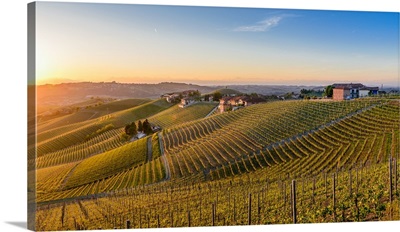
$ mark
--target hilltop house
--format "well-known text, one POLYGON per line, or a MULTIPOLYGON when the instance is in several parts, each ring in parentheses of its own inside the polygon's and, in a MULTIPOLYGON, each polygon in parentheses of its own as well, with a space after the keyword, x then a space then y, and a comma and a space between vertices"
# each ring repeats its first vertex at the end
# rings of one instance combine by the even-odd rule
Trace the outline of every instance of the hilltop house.
POLYGON ((195 103, 195 99, 192 97, 186 97, 181 99, 181 103, 178 106, 181 108, 183 108, 192 104, 195 103))
POLYGON ((180 92, 168 93, 161 95, 161 98, 165 98, 169 103, 178 101, 182 99, 190 96, 193 96, 200 93, 196 90, 185 90, 187 91, 180 92))
POLYGON ((168 93, 161 95, 161 98, 165 98, 167 102, 172 103, 170 102, 174 102, 177 99, 179 98, 179 94, 177 93, 168 93))
POLYGON ((379 88, 377 87, 367 87, 360 83, 336 83, 332 85, 333 87, 333 100, 347 100, 362 97, 379 94, 378 93, 379 88))
POLYGON ((377 95, 379 90, 379 88, 377 87, 364 87, 359 89, 359 97, 366 97, 372 95, 377 95))
POLYGON ((349 99, 350 97, 350 88, 348 87, 342 86, 338 86, 333 89, 333 100, 340 100, 349 99))
POLYGON ((246 107, 255 104, 260 103, 266 101, 263 99, 258 97, 240 96, 237 96, 233 97, 222 97, 224 98, 220 99, 220 103, 218 107, 221 113, 227 111, 231 110, 235 110, 241 107, 246 107))

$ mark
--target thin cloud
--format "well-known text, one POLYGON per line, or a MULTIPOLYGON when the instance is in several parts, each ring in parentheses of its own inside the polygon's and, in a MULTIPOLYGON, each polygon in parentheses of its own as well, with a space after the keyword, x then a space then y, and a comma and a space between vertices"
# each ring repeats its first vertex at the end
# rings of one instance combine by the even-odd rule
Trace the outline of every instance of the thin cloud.
POLYGON ((272 28, 277 26, 282 19, 284 17, 278 16, 274 16, 272 17, 267 19, 256 23, 255 25, 244 26, 240 26, 234 29, 233 31, 242 32, 264 32, 269 30, 272 28))
POLYGON ((266 19, 262 21, 260 21, 254 24, 255 25, 240 26, 234 29, 233 30, 233 31, 240 32, 264 32, 269 30, 274 27, 278 26, 279 24, 282 20, 283 19, 287 17, 298 17, 297 15, 287 14, 283 14, 278 16, 273 16, 266 19))

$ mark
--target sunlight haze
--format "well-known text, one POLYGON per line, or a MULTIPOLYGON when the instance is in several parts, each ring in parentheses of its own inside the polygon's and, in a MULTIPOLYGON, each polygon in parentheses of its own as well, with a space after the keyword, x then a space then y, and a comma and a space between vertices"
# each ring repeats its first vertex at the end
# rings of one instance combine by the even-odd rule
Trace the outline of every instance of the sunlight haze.
POLYGON ((156 83, 166 81, 199 83, 207 85, 231 83, 240 84, 308 84, 315 85, 349 81, 375 85, 387 85, 398 86, 399 14, 395 13, 262 9, 210 7, 149 6, 143 5, 108 4, 86 4, 37 2, 37 84, 85 81, 109 81, 143 83, 156 83))

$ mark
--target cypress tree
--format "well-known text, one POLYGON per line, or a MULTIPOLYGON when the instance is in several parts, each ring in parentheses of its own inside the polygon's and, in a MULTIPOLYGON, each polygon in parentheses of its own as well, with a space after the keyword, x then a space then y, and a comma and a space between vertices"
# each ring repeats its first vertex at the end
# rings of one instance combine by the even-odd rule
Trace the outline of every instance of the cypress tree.
POLYGON ((141 132, 143 132, 143 125, 141 121, 139 119, 138 124, 138 129, 137 130, 141 132))

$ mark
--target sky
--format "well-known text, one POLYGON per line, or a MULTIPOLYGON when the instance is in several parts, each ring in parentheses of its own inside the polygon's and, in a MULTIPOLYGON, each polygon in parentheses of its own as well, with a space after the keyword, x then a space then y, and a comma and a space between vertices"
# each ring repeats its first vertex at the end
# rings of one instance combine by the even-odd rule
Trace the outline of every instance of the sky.
POLYGON ((340 82, 358 82, 375 86, 399 86, 399 13, 271 9, 247 8, 137 5, 119 4, 69 3, 37 2, 36 15, 36 78, 37 84, 86 81, 114 81, 128 83, 156 83, 168 81, 207 85, 246 84, 324 85, 340 82))
MULTIPOLYGON (((32 0, 0 1, 0 22, 3 33, 1 39, 1 58, 3 62, 0 71, 4 88, 0 93, 3 99, 13 99, 3 101, 3 108, 10 112, 19 112, 17 113, 1 113, 1 119, 4 123, 6 133, 1 134, 2 141, 7 141, 2 144, 2 150, 5 154, 9 153, 16 154, 7 156, 7 162, 2 162, 0 178, 4 186, 13 186, 13 191, 1 191, 0 204, 8 210, 0 210, 0 217, 2 221, 0 225, 0 230, 13 232, 20 231, 25 231, 26 213, 26 146, 21 145, 20 139, 9 139, 21 137, 21 131, 26 131, 26 118, 27 102, 26 79, 27 70, 26 65, 27 56, 26 47, 27 42, 26 29, 26 4, 32 0)), ((270 0, 220 0, 216 1, 208 0, 168 0, 168 4, 173 3, 182 3, 194 5, 210 5, 215 4, 255 6, 269 7, 274 6, 284 8, 308 8, 341 9, 396 11, 400 12, 398 0, 327 0, 323 1, 307 0, 282 0, 278 1, 270 0)), ((295 225, 284 225, 248 227, 241 226, 228 228, 233 231, 262 231, 266 229, 270 231, 327 231, 353 231, 362 230, 369 231, 388 230, 399 227, 400 221, 384 222, 348 223, 318 224, 306 224, 299 227, 295 225)), ((145 2, 162 4, 162 0, 116 0, 120 2, 145 2)), ((88 2, 107 2, 107 0, 84 0, 88 2)), ((180 228, 179 231, 187 231, 192 232, 192 229, 184 229, 180 228)), ((178 231, 178 229, 164 229, 168 231, 178 231)), ((222 227, 218 231, 223 231, 222 227)))

